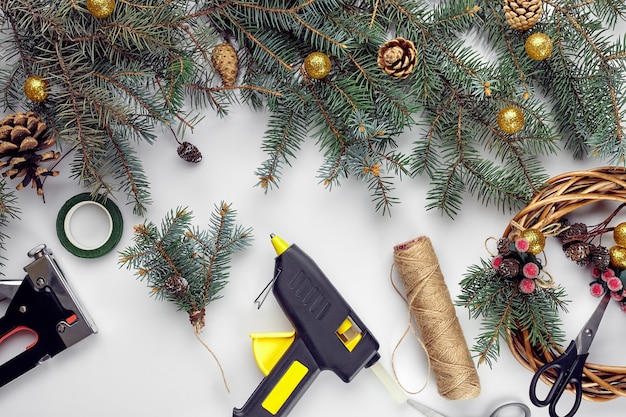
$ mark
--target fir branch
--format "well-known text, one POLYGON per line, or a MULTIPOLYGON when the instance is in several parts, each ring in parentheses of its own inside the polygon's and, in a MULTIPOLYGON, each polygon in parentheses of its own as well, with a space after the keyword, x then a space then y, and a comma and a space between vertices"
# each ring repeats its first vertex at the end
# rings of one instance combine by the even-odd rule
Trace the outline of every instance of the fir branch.
POLYGON ((470 266, 460 283, 461 291, 456 304, 467 308, 471 318, 481 320, 481 331, 476 337, 472 351, 476 352, 479 364, 486 363, 491 367, 500 355, 500 340, 508 340, 511 331, 522 328, 528 330, 528 341, 534 346, 543 346, 547 348, 563 341, 564 336, 559 315, 560 310, 565 311, 567 302, 563 300, 565 295, 563 288, 541 288, 530 294, 522 294, 516 281, 500 277, 488 261, 482 259, 480 264, 470 266))
POLYGON ((185 208, 178 208, 167 213, 160 226, 148 221, 135 227, 134 246, 128 247, 120 252, 120 264, 136 271, 136 276, 141 280, 145 280, 152 289, 151 294, 171 302, 187 313, 196 333, 200 332, 204 326, 205 310, 209 303, 219 298, 219 293, 224 287, 228 278, 228 270, 232 254, 243 250, 250 244, 252 237, 252 230, 235 224, 236 212, 230 205, 222 202, 211 215, 207 229, 202 230, 192 225, 192 212, 185 208))

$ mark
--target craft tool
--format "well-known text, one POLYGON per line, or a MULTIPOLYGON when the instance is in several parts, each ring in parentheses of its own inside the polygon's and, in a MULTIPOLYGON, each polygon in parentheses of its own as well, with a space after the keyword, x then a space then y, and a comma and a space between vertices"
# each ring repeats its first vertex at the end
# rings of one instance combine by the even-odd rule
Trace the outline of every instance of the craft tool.
POLYGON ((35 341, 22 352, 0 366, 0 386, 3 386, 74 344, 97 332, 95 325, 71 288, 67 279, 49 249, 43 244, 29 250, 28 256, 35 259, 23 269, 28 273, 23 280, 0 280, 0 299, 11 299, 5 314, 0 320, 0 345, 16 334, 25 331, 35 335, 35 341))
MULTIPOLYGON (((488 417, 500 417, 502 416, 517 417, 521 414, 524 417, 530 417, 531 413, 529 407, 522 403, 517 402, 513 402, 504 404, 496 408, 488 417), (517 414, 511 414, 511 409, 514 409, 520 412, 517 414)), ((447 417, 419 403, 412 400, 408 400, 408 404, 414 408, 427 417, 447 417)))
MULTIPOLYGON (((242 408, 235 408, 232 416, 284 416, 289 413, 302 395, 322 370, 332 370, 343 382, 350 382, 362 368, 371 368, 393 392, 394 382, 379 362, 379 344, 372 334, 312 259, 296 245, 290 245, 276 235, 271 235, 271 241, 277 254, 273 279, 256 301, 260 303, 270 286, 281 307, 293 325, 295 331, 285 333, 253 334, 253 348, 257 362, 266 376, 242 408)), ((405 399, 402 392, 396 398, 400 402, 405 399)))
POLYGON ((540 407, 549 406, 550 417, 559 417, 556 407, 569 385, 573 388, 575 395, 574 402, 569 412, 564 417, 572 417, 577 411, 580 405, 582 397, 582 384, 583 370, 590 347, 596 334, 609 301, 611 299, 610 292, 607 291, 594 311, 575 339, 571 341, 565 352, 554 360, 547 363, 537 370, 531 381, 530 388, 530 399, 533 404, 540 407), (543 377, 554 379, 553 385, 544 399, 538 399, 537 394, 537 387, 539 380, 543 377), (553 377, 555 371, 557 376, 553 377))

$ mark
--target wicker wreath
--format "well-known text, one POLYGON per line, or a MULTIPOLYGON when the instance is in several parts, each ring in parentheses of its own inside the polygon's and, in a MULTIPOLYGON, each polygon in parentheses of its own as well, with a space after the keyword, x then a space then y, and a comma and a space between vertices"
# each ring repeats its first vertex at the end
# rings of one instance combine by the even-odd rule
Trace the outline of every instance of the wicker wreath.
MULTIPOLYGON (((626 169, 615 167, 603 167, 591 170, 571 172, 554 177, 548 181, 545 187, 514 217, 498 242, 500 247, 508 245, 511 241, 511 236, 518 236, 521 230, 548 230, 555 225, 563 225, 567 215, 581 208, 597 202, 610 201, 626 204, 626 169)), ((548 341, 540 343, 533 339, 527 327, 517 324, 506 327, 505 332, 508 346, 516 359, 526 368, 534 373, 547 362, 551 362, 562 354, 565 349, 548 335, 548 341)), ((618 397, 626 396, 626 367, 621 367, 595 364, 587 362, 584 369, 582 385, 584 399, 597 402, 612 400, 618 397)), ((500 292, 500 288, 487 285, 503 279, 500 275, 494 277, 493 270, 500 267, 493 265, 496 255, 490 262, 483 261, 482 267, 477 267, 461 282, 462 293, 460 305, 468 307, 473 318, 487 314, 484 307, 485 301, 495 298, 494 293, 500 292), (492 294, 484 294, 490 290, 492 294)), ((550 385, 554 384, 556 373, 550 370, 542 376, 543 381, 550 385)), ((518 296, 524 291, 522 283, 510 290, 518 296)), ((526 260, 530 259, 538 265, 542 263, 531 255, 524 255, 526 260)), ((552 293, 547 298, 557 299, 563 293, 552 293)), ((558 318, 558 310, 553 315, 558 318)), ((482 352, 475 347, 474 351, 482 352)))
MULTIPOLYGON (((601 201, 614 201, 626 203, 626 169, 611 167, 603 167, 591 170, 566 173, 555 177, 548 181, 547 186, 530 201, 528 205, 515 216, 513 220, 522 227, 541 228, 558 222, 568 214, 584 206, 601 201)), ((626 396, 626 367, 620 367, 586 363, 583 374, 583 399, 599 402, 611 400, 621 396, 626 396)), ((542 366, 558 357, 564 350, 560 345, 549 349, 529 344, 527 331, 523 329, 509 332, 507 342, 516 359, 529 370, 535 372, 542 366)), ((553 385, 555 375, 548 374, 543 381, 553 385)), ((509 225, 503 236, 508 236, 512 231, 509 225)))

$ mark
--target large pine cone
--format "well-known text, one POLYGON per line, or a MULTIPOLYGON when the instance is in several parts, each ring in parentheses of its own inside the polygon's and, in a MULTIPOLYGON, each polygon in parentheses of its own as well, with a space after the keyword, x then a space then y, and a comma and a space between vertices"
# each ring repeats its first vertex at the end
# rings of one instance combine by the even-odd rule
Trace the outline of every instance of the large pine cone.
POLYGON ((528 1, 520 0, 505 0, 504 9, 506 20, 510 27, 516 30, 525 31, 533 27, 538 21, 543 13, 542 0, 532 0, 528 1))
POLYGON ((239 68, 238 61, 238 56, 236 51, 230 43, 226 42, 215 46, 212 52, 211 59, 213 65, 215 69, 219 74, 225 87, 232 87, 236 80, 239 68))
POLYGON ((41 162, 55 160, 60 157, 60 152, 48 151, 40 154, 36 153, 55 145, 56 140, 38 114, 29 111, 25 113, 21 112, 8 115, 0 121, 0 169, 8 168, 1 174, 12 179, 17 177, 22 179, 16 188, 20 190, 32 182, 34 189, 36 186, 38 195, 43 195, 43 186, 41 177, 58 175, 58 171, 51 171, 39 165, 41 162))
POLYGON ((396 79, 405 79, 411 74, 416 64, 417 51, 412 41, 399 37, 385 43, 379 48, 378 53, 377 62, 384 72, 396 79))

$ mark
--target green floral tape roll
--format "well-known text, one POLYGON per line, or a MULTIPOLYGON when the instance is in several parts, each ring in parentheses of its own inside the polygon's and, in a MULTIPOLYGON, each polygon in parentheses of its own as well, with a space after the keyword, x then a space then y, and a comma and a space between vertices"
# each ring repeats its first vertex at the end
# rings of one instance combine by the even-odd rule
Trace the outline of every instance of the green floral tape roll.
POLYGON ((123 230, 123 221, 121 213, 118 207, 110 199, 106 199, 102 196, 98 194, 95 198, 89 193, 83 193, 75 196, 68 200, 61 208, 58 214, 56 222, 56 228, 57 234, 61 243, 69 252, 78 257, 87 258, 94 258, 102 256, 110 252, 119 242, 121 238, 123 230), (72 218, 80 207, 91 205, 98 207, 105 212, 109 223, 107 238, 103 244, 98 246, 89 246, 78 242, 72 233, 70 227, 72 218))

